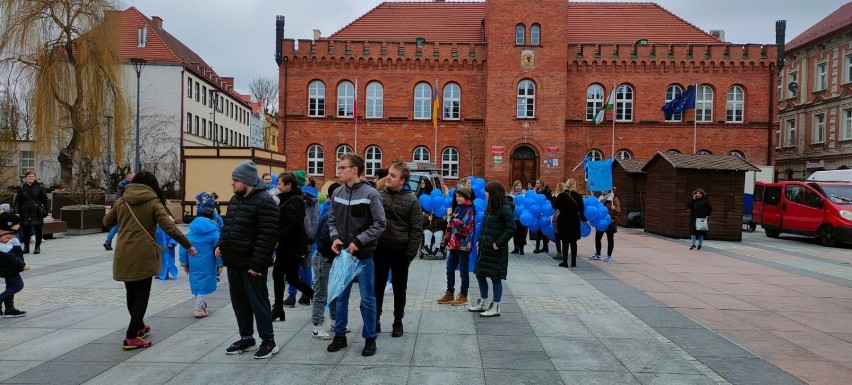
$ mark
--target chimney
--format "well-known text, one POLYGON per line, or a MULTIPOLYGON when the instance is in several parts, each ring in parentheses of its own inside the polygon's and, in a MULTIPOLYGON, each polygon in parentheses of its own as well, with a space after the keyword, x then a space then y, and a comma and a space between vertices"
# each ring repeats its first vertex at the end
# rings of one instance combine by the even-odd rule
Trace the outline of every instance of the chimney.
POLYGON ((776 23, 776 44, 778 47, 778 53, 777 66, 780 71, 784 67, 785 61, 785 42, 786 20, 777 20, 776 23))
POLYGON ((159 28, 163 29, 163 19, 158 16, 153 16, 152 19, 153 24, 159 28))
POLYGON ((724 42, 725 40, 725 31, 723 30, 710 30, 709 33, 712 36, 724 42))
POLYGON ((276 15, 276 22, 275 59, 278 66, 280 67, 282 60, 282 40, 284 39, 284 35, 285 17, 282 15, 276 15))
POLYGON ((321 31, 318 29, 313 29, 313 40, 319 40, 321 37, 321 31))

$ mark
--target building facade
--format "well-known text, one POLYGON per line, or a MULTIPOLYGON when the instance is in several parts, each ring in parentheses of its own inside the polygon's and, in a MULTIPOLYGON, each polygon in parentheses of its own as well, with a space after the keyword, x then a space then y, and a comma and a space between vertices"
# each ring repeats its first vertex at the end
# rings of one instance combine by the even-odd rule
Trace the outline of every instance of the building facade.
POLYGON ((785 65, 781 74, 777 97, 779 101, 778 117, 779 129, 775 132, 776 178, 784 180, 805 179, 813 172, 821 170, 847 169, 852 166, 852 2, 843 6, 790 41, 785 46, 785 65))
POLYGON ((311 39, 281 39, 279 61, 281 149, 287 154, 290 168, 305 168, 312 177, 322 180, 334 177, 337 156, 352 151, 365 157, 367 176, 395 159, 436 163, 448 180, 474 174, 508 183, 516 179, 526 182, 541 178, 552 185, 568 177, 582 177, 580 164, 586 156, 649 159, 658 151, 736 154, 758 164, 769 164, 774 130, 772 74, 777 56, 777 46, 732 45, 704 32, 653 3, 580 3, 563 0, 488 0, 484 2, 384 2, 330 36, 311 39), (666 120, 660 107, 692 85, 697 85, 697 108, 666 120), (615 89, 614 108, 606 112, 604 123, 595 125, 594 116, 615 89))

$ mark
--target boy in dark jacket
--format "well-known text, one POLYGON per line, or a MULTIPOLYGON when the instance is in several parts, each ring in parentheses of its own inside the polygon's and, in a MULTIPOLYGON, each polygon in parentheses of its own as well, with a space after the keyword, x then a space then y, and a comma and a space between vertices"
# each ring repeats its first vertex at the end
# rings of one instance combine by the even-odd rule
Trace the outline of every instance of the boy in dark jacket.
POLYGON ((24 261, 21 245, 16 235, 19 228, 20 220, 17 215, 5 212, 0 215, 0 277, 5 278, 6 286, 6 290, 0 294, 0 301, 5 307, 5 312, 1 311, 0 312, 4 318, 13 318, 25 316, 27 312, 16 309, 14 305, 14 295, 23 289, 23 281, 20 275, 21 271, 28 271, 29 267, 24 261))
POLYGON ((308 242, 304 226, 305 214, 305 206, 301 190, 293 173, 281 173, 278 178, 279 197, 280 201, 279 210, 279 236, 277 254, 273 271, 275 301, 273 307, 272 320, 279 319, 284 320, 284 301, 285 277, 287 283, 301 291, 308 299, 313 299, 314 292, 309 285, 300 279, 299 270, 308 248, 308 242))

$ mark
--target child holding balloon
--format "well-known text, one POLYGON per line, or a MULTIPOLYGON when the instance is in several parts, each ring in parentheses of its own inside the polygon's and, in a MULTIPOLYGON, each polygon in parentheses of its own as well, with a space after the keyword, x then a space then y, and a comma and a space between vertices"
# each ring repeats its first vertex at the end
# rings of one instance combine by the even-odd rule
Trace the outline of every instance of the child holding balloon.
POLYGON ((472 193, 470 187, 460 187, 455 190, 455 198, 457 206, 447 221, 447 228, 441 249, 448 249, 447 266, 447 289, 442 297, 438 299, 437 304, 450 303, 454 306, 460 306, 468 303, 469 275, 469 255, 473 245, 476 215, 472 202, 472 193), (455 272, 456 268, 460 269, 461 286, 459 295, 454 300, 455 272))

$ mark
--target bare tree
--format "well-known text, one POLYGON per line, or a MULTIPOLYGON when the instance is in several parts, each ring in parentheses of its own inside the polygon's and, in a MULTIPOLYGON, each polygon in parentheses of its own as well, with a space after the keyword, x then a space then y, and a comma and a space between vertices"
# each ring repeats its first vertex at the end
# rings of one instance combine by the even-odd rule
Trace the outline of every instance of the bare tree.
MULTIPOLYGON (((481 160, 484 153, 484 139, 481 132, 476 132, 472 129, 466 131, 463 135, 462 142, 470 168, 470 175, 478 175, 475 171, 475 167, 477 160, 481 160)), ((435 155, 439 157, 439 154, 435 155)))
POLYGON ((12 193, 10 187, 15 186, 19 175, 17 168, 17 161, 18 141, 20 137, 21 113, 18 101, 17 101, 9 83, 5 85, 0 85, 0 201, 7 200, 12 193))
POLYGON ((256 100, 262 100, 263 112, 275 115, 277 111, 278 93, 278 82, 268 77, 256 77, 251 80, 249 86, 252 97, 256 100))
POLYGON ((121 65, 116 49, 120 36, 116 18, 104 18, 105 11, 117 9, 112 0, 42 0, 38 1, 0 0, 0 65, 19 65, 23 75, 33 80, 31 108, 37 153, 48 153, 57 145, 62 181, 71 181, 76 159, 83 163, 78 165, 83 168, 92 158, 102 154, 101 121, 105 115, 114 116, 115 143, 123 143, 127 134, 131 115, 121 85, 121 65))

